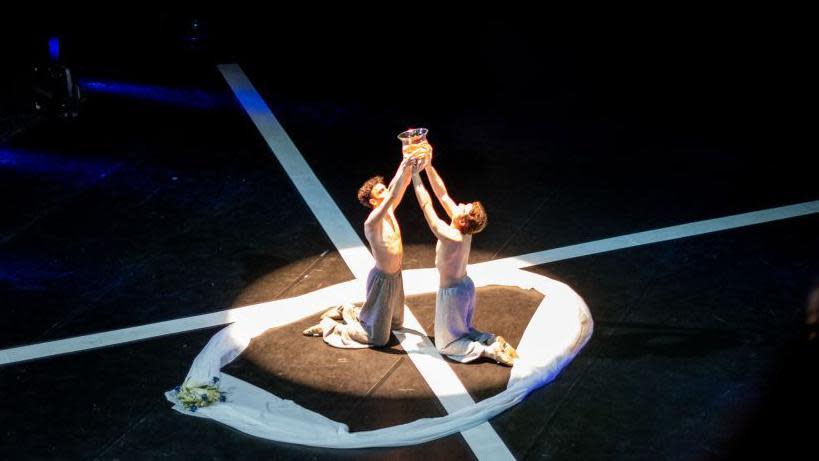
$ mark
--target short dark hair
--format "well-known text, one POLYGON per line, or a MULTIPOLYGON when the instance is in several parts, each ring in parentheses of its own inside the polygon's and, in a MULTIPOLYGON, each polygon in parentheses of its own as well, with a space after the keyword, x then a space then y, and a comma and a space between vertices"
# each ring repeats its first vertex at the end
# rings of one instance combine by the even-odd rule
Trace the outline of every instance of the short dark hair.
POLYGON ((363 185, 358 189, 357 197, 360 203, 364 206, 368 208, 373 208, 370 202, 372 189, 378 184, 384 184, 384 178, 381 176, 374 176, 363 183, 363 185))
POLYGON ((460 231, 466 234, 475 234, 481 232, 486 226, 488 222, 488 218, 483 205, 478 201, 472 202, 472 207, 470 211, 463 219, 460 231))

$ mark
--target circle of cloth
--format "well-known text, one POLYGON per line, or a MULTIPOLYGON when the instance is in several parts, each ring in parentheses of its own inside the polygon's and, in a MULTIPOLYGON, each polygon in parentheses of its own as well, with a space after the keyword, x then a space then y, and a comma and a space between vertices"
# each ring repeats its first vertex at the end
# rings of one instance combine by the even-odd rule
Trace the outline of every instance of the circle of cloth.
MULTIPOLYGON (((468 267, 475 286, 502 285, 536 290, 544 296, 526 328, 517 349, 520 356, 512 368, 506 389, 496 395, 441 417, 419 419, 408 423, 369 431, 350 432, 347 425, 330 419, 221 371, 222 367, 234 360, 249 344, 252 339, 269 329, 290 323, 344 302, 362 302, 365 291, 362 280, 357 279, 335 285, 296 297, 263 303, 229 311, 226 321, 232 323, 214 335, 195 359, 185 380, 185 384, 195 386, 211 384, 217 378, 221 390, 229 394, 227 401, 189 411, 177 399, 174 390, 165 394, 175 410, 188 415, 215 420, 251 435, 274 441, 329 448, 359 448, 415 445, 473 428, 520 402, 532 391, 554 380, 588 342, 593 330, 593 321, 587 306, 581 297, 567 285, 544 276, 512 267, 489 262, 468 267)), ((403 271, 406 296, 437 292, 438 274, 436 269, 417 269, 403 271)), ((409 329, 398 330, 404 335, 419 334, 409 329)))

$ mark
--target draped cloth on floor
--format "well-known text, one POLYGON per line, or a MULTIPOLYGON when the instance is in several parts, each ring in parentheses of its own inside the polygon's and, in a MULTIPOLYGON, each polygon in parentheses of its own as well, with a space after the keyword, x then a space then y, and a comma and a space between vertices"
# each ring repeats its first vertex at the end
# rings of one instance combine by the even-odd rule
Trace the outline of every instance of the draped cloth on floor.
MULTIPOLYGON (((228 392, 228 400, 190 412, 178 401, 173 391, 166 392, 166 397, 179 412, 193 416, 212 419, 252 435, 275 441, 330 448, 349 448, 402 446, 422 443, 475 427, 523 400, 531 391, 552 381, 569 364, 591 337, 593 326, 592 317, 583 299, 567 285, 541 275, 502 265, 483 264, 469 267, 469 274, 476 286, 501 285, 538 290, 544 297, 530 321, 517 348, 520 357, 512 368, 506 389, 496 395, 441 417, 419 419, 405 424, 368 431, 350 432, 347 426, 222 372, 221 368, 235 359, 249 344, 250 340, 270 329, 313 315, 343 302, 363 302, 365 289, 363 280, 354 280, 324 288, 301 296, 249 306, 231 312, 231 324, 214 335, 193 362, 186 379, 188 384, 205 385, 218 378, 221 390, 228 392)), ((438 274, 434 268, 403 271, 406 296, 435 292, 438 287, 438 274)), ((402 330, 405 335, 418 334, 410 330, 402 330)))

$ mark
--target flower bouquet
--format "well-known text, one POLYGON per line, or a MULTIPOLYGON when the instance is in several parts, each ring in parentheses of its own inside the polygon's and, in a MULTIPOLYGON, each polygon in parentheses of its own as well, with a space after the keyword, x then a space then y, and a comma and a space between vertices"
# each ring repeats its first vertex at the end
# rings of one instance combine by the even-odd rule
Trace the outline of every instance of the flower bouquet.
POLYGON ((217 402, 226 402, 226 392, 219 390, 219 377, 213 377, 211 383, 204 385, 195 386, 191 385, 186 382, 181 385, 174 388, 175 395, 179 402, 189 411, 194 412, 199 408, 205 407, 217 402))

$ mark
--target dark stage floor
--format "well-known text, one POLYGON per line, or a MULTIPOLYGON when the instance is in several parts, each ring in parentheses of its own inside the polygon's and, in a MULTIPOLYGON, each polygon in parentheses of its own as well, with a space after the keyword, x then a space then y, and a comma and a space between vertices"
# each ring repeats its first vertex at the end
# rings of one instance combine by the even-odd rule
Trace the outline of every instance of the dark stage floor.
MULTIPOLYGON (((360 238, 367 211, 354 198, 359 184, 373 174, 392 175, 401 154, 395 135, 410 126, 429 127, 437 168, 457 200, 482 200, 490 217, 487 229, 475 237, 470 263, 474 263, 704 220, 819 200, 814 171, 806 165, 816 146, 802 144, 802 123, 784 109, 791 87, 772 97, 764 75, 744 73, 775 54, 756 47, 757 37, 737 41, 718 34, 692 41, 655 35, 656 43, 635 48, 637 37, 560 40, 509 19, 455 31, 435 23, 419 41, 389 36, 389 26, 341 37, 327 23, 310 33, 294 25, 264 34, 242 30, 232 16, 225 27, 211 17, 213 52, 180 48, 168 33, 143 42, 127 41, 116 57, 89 32, 66 33, 87 98, 77 121, 42 120, 0 144, 0 360, 12 348, 209 313, 310 292, 355 277, 217 70, 215 63, 238 62, 360 238), (404 61, 387 52, 410 45, 429 51, 404 61), (270 49, 254 42, 263 34, 270 49)), ((819 276, 819 214, 808 215, 543 264, 526 269, 568 283, 587 301, 595 321, 595 336, 556 381, 530 394, 525 401, 491 420, 492 427, 517 459, 738 459, 764 452, 783 456, 809 446, 816 429, 816 342, 807 342, 804 323, 808 297, 819 276)), ((0 459, 469 459, 475 456, 460 434, 412 447, 336 451, 270 442, 172 411, 162 393, 180 383, 194 359, 218 326, 100 348, 0 365, 0 459)), ((226 372, 362 431, 446 414, 444 409, 396 340, 385 350, 339 351, 299 334, 309 318, 258 337, 226 372)), ((541 297, 535 292, 490 286, 479 290, 477 324, 518 342, 541 297)), ((405 269, 432 267, 435 243, 409 190, 397 214, 404 232, 405 269)), ((482 361, 450 365, 476 402, 503 390, 510 369, 482 361)), ((409 297, 408 304, 428 332, 432 331, 434 296, 409 297)))

